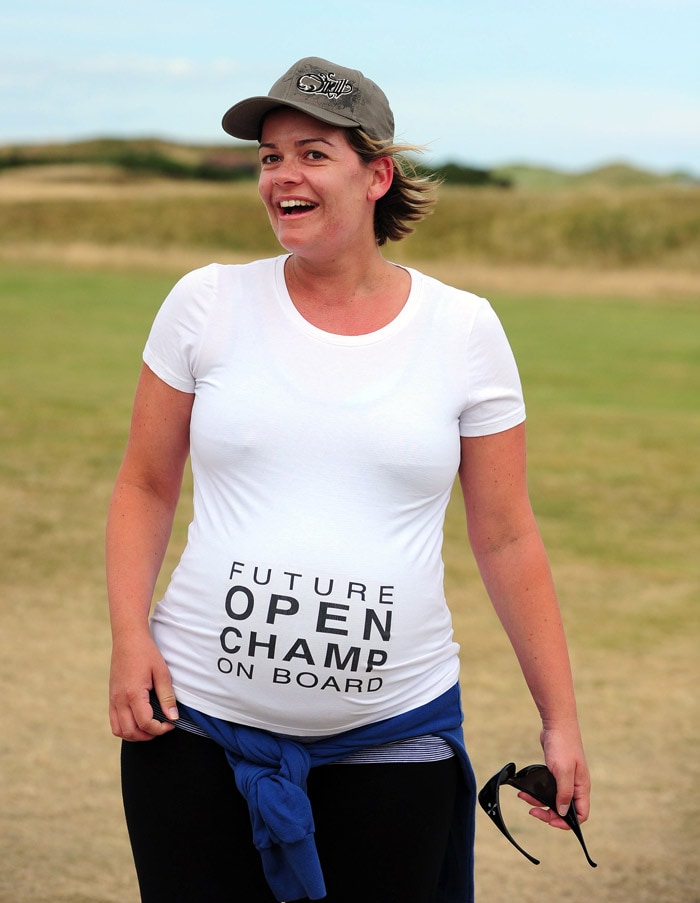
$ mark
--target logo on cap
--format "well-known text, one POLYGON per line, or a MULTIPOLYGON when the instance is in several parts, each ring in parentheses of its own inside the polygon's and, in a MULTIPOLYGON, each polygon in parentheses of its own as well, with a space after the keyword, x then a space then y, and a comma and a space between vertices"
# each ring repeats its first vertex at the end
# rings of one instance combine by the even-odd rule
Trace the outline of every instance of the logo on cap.
POLYGON ((298 78, 297 83, 298 90, 306 94, 316 94, 327 95, 330 99, 335 99, 353 92, 353 87, 347 78, 337 78, 333 72, 327 73, 319 72, 304 74, 298 78))

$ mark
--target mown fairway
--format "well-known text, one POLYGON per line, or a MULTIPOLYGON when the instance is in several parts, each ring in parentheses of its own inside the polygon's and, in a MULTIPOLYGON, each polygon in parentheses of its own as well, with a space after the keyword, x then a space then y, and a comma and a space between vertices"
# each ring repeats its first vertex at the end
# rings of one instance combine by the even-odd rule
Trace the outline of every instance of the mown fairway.
MULTIPOLYGON (((578 292, 490 292, 519 359, 528 402, 532 496, 551 555, 572 646, 582 718, 595 785, 593 815, 584 832, 598 870, 589 869, 574 839, 529 820, 523 806, 510 816, 515 834, 543 863, 536 868, 518 855, 480 813, 477 846, 479 903, 559 899, 577 903, 689 903, 700 900, 697 841, 700 837, 697 684, 700 523, 700 291, 637 298, 587 293, 584 280, 578 292)), ((6 262, 0 268, 0 399, 2 532, 0 546, 0 687, 5 708, 0 742, 0 903, 136 903, 137 895, 120 807, 117 742, 110 734, 105 710, 109 647, 101 544, 106 506, 125 440, 140 353, 151 318, 175 276, 169 272, 6 262)), ((511 653, 489 607, 467 549, 461 511, 454 504, 446 528, 447 579, 462 653, 466 734, 480 783, 507 761, 540 762, 536 716, 511 653)), ((182 541, 188 512, 185 504, 177 526, 170 566, 182 541)), ((471 274, 451 264, 450 279, 468 288, 471 274)))

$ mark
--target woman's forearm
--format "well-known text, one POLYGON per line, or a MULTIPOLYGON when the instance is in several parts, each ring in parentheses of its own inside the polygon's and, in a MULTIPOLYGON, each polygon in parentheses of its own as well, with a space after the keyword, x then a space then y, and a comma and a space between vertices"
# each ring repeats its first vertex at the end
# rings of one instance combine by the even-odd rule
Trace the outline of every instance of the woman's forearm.
POLYGON ((154 719, 150 699, 150 690, 155 689, 162 709, 172 718, 177 718, 176 701, 168 668, 151 637, 148 619, 154 588, 167 547, 174 515, 174 504, 165 501, 148 488, 119 479, 116 485, 108 517, 107 536, 107 579, 113 644, 110 674, 110 722, 114 734, 127 740, 147 740, 171 729, 154 719))
POLYGON ((172 528, 175 507, 173 503, 162 499, 152 489, 118 478, 114 491, 108 515, 106 538, 106 557, 107 583, 112 629, 115 635, 146 627, 154 589, 167 548, 172 528))
POLYGON ((574 691, 567 645, 559 606, 547 557, 537 528, 533 521, 531 528, 502 546, 489 549, 475 549, 475 554, 485 587, 514 649, 524 676, 545 728, 575 723, 577 717, 574 691))

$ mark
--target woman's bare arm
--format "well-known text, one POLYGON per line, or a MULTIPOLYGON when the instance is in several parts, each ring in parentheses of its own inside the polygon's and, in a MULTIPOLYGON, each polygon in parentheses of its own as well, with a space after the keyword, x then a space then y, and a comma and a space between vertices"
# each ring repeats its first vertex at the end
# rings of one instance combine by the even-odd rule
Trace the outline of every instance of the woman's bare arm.
POLYGON ((153 592, 168 544, 181 487, 184 468, 189 452, 189 425, 194 396, 171 388, 144 364, 137 388, 128 443, 112 496, 107 523, 106 548, 107 580, 113 643, 110 683, 110 723, 114 734, 128 740, 145 740, 169 730, 170 726, 154 721, 148 691, 155 689, 164 712, 176 717, 175 699, 168 669, 151 638, 148 621, 153 592))
MULTIPOLYGON (((584 821, 589 815, 590 780, 580 733, 568 651, 557 598, 548 560, 532 510, 526 484, 525 429, 522 425, 498 434, 474 438, 463 438, 460 477, 466 509, 469 539, 486 589, 513 647, 542 721, 541 741, 546 763, 557 780, 557 810, 565 812, 573 798, 580 821, 584 821)), ((567 826, 555 813, 539 809, 532 813, 558 827, 567 826)))

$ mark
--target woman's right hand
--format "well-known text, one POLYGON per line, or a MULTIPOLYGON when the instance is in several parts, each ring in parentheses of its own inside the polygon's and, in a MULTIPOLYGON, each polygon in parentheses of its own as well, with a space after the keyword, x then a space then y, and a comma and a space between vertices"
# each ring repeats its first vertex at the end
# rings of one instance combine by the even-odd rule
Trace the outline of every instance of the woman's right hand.
POLYGON ((110 677, 110 722, 113 735, 128 741, 147 741, 171 731, 175 726, 171 723, 163 723, 154 719, 149 693, 154 688, 163 712, 172 722, 178 719, 176 700, 168 667, 148 631, 140 637, 131 636, 127 639, 114 643, 112 655, 110 677))

